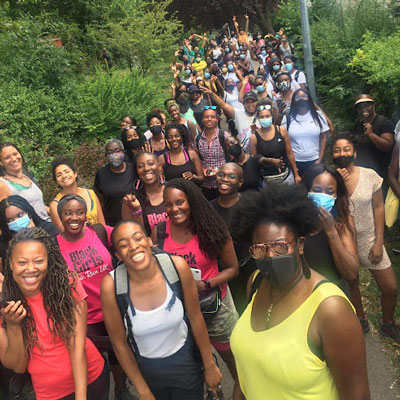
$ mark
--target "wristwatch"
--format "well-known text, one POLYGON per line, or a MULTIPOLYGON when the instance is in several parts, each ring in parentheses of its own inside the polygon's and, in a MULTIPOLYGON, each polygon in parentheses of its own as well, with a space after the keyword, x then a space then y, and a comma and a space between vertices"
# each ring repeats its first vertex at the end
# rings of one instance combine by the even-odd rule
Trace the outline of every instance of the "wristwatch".
POLYGON ((205 286, 205 290, 210 290, 211 288, 211 284, 209 280, 207 279, 201 281, 203 282, 205 286))

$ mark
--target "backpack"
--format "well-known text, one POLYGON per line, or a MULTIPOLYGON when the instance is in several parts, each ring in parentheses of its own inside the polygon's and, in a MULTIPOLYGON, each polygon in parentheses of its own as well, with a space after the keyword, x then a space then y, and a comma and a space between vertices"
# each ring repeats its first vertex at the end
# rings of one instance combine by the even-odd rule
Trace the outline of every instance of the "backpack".
MULTIPOLYGON (((128 308, 131 303, 129 295, 129 279, 125 264, 120 264, 115 270, 114 275, 114 279, 116 300, 123 320, 126 322, 127 330, 128 343, 134 351, 136 357, 140 357, 140 353, 134 338, 132 328, 132 322, 128 314, 128 308)), ((156 254, 152 253, 155 257, 165 279, 171 288, 173 293, 170 301, 167 307, 168 311, 173 306, 177 297, 184 305, 183 292, 179 276, 179 275, 170 255, 164 252, 159 252, 156 254)), ((136 313, 133 307, 131 309, 133 317, 136 313)), ((186 311, 184 317, 185 322, 189 325, 186 316, 186 311)))
MULTIPOLYGON (((224 131, 220 129, 219 130, 218 137, 220 145, 222 148, 224 152, 225 157, 225 161, 228 162, 230 161, 229 153, 228 152, 225 144, 225 140, 224 131)), ((201 137, 201 133, 200 133, 195 137, 196 145, 200 158, 201 158, 199 146, 200 139, 201 137)))

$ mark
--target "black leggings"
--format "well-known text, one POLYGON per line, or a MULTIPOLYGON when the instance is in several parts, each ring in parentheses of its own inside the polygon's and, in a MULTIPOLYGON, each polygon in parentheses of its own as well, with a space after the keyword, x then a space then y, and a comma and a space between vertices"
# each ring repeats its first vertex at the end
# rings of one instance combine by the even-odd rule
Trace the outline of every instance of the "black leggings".
POLYGON ((100 323, 88 324, 87 327, 87 336, 94 344, 100 353, 103 354, 105 351, 108 355, 108 360, 110 365, 114 366, 119 364, 114 352, 110 341, 108 335, 104 322, 98 322, 100 323))
MULTIPOLYGON (((87 386, 87 400, 108 400, 109 398, 110 375, 107 363, 104 363, 104 367, 101 373, 98 378, 87 386)), ((75 400, 75 393, 72 393, 58 400, 75 400)))
POLYGON ((204 400, 204 394, 203 387, 201 384, 197 390, 189 389, 171 388, 167 388, 156 390, 151 391, 156 399, 157 400, 204 400))

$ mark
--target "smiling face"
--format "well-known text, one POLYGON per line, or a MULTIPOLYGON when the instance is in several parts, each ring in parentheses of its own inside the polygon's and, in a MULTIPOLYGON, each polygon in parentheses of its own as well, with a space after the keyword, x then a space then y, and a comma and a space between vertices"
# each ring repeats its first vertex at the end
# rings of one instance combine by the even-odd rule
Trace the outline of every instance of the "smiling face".
POLYGON ((168 111, 171 117, 174 121, 180 121, 181 116, 180 115, 179 108, 176 106, 174 105, 169 107, 168 111))
POLYGON ((332 196, 336 198, 337 196, 337 183, 335 178, 328 172, 326 171, 321 174, 315 177, 313 181, 312 185, 310 189, 310 192, 319 193, 323 193, 332 196))
POLYGON ((145 269, 149 266, 152 256, 151 247, 152 249, 152 243, 151 238, 147 238, 142 228, 137 223, 127 222, 118 226, 113 233, 113 242, 117 252, 118 259, 123 262, 128 269, 132 269, 138 271, 145 269))
POLYGON ((16 244, 13 248, 11 253, 10 262, 13 278, 19 287, 22 293, 26 297, 32 297, 38 294, 40 291, 41 284, 47 273, 47 269, 48 257, 47 250, 43 243, 36 241, 24 241, 16 244))
POLYGON ((166 139, 168 143, 170 149, 177 149, 181 147, 182 143, 182 137, 179 131, 178 130, 173 128, 174 129, 169 129, 167 133, 166 134, 166 139))
POLYGON ((56 182, 60 187, 65 188, 70 186, 76 183, 77 173, 72 170, 68 165, 62 164, 58 166, 57 166, 55 170, 55 174, 56 182))
POLYGON ((246 112, 250 114, 254 114, 256 110, 256 107, 257 101, 256 101, 252 99, 248 99, 243 103, 246 112))
POLYGON ((4 167, 6 172, 12 173, 16 173, 21 171, 22 167, 22 157, 21 155, 15 147, 11 146, 7 146, 2 149, 0 155, 0 161, 1 163, 4 167))
POLYGON ((216 110, 208 109, 203 112, 203 116, 202 121, 206 129, 209 129, 216 128, 218 124, 218 119, 216 110))
POLYGON ((188 223, 190 219, 190 206, 186 194, 182 191, 178 189, 174 188, 166 188, 164 192, 164 196, 165 204, 166 211, 173 225, 179 225, 188 223))
POLYGON ((218 190, 221 195, 227 195, 237 193, 243 181, 241 174, 237 165, 232 163, 227 163, 221 167, 216 175, 216 178, 218 190))
POLYGON ((156 156, 150 154, 144 153, 139 156, 136 161, 136 165, 138 177, 142 181, 144 185, 154 184, 158 179, 161 172, 161 166, 156 156))
POLYGON ((120 126, 121 130, 123 130, 126 126, 130 126, 133 125, 133 121, 128 117, 126 117, 121 121, 120 126))
POLYGON ((67 202, 62 209, 60 217, 62 223, 66 234, 72 236, 82 235, 86 220, 86 210, 84 206, 77 200, 74 199, 67 202))
POLYGON ((355 152, 354 147, 352 143, 345 139, 341 139, 336 141, 332 148, 332 154, 333 158, 335 158, 343 156, 354 156, 355 152))

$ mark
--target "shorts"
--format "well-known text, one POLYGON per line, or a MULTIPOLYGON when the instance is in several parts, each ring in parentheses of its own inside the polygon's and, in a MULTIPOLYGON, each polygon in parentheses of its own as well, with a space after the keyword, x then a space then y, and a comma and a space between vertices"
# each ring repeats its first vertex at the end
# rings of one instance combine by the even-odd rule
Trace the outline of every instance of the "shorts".
POLYGON ((392 265, 385 248, 383 245, 383 255, 382 260, 377 264, 372 264, 368 257, 370 249, 374 245, 375 241, 375 236, 364 237, 360 237, 358 234, 357 239, 357 245, 359 261, 362 266, 371 270, 383 270, 388 268, 392 265))
POLYGON ((212 341, 219 343, 229 343, 232 331, 239 317, 235 307, 231 293, 228 285, 225 296, 222 300, 219 308, 216 314, 208 315, 204 317, 206 324, 209 337, 212 341))

